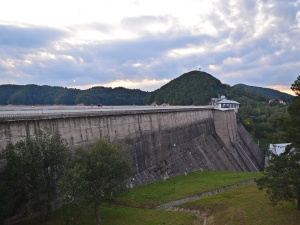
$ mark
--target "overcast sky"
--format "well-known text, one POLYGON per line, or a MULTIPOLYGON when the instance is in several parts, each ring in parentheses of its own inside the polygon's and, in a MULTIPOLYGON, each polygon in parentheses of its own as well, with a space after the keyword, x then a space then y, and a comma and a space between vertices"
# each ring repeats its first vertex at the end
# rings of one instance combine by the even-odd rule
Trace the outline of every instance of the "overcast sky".
POLYGON ((268 87, 283 91, 289 91, 291 85, 300 73, 300 0, 134 0, 9 0, 1 2, 0 13, 0 84, 32 84, 71 87, 85 89, 95 86, 124 87, 152 91, 184 73, 201 68, 201 70, 209 73, 223 82, 230 85, 241 83, 254 86, 268 87))

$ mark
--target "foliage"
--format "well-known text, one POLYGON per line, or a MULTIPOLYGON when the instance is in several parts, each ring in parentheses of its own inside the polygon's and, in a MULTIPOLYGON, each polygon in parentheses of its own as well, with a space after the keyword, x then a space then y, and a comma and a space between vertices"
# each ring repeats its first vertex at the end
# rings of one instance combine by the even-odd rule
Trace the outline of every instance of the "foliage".
MULTIPOLYGON (((264 173, 265 176, 257 180, 257 182, 259 189, 267 188, 266 189, 272 203, 276 204, 281 201, 290 201, 296 198, 298 199, 297 209, 300 210, 300 113, 300 98, 298 95, 292 102, 289 107, 288 111, 289 115, 285 121, 285 137, 287 141, 292 143, 291 147, 287 148, 284 154, 278 155, 272 155, 268 165, 264 173)), ((300 89, 300 75, 292 85, 292 89, 297 93, 300 89)))
POLYGON ((82 103, 88 105, 92 104, 97 105, 97 104, 110 105, 142 105, 145 103, 145 99, 147 92, 144 92, 140 90, 134 89, 132 90, 121 87, 116 88, 112 89, 113 88, 97 87, 93 87, 93 88, 83 91, 76 96, 76 102, 77 104, 82 103))
POLYGON ((9 214, 5 216, 10 216, 25 210, 29 213, 38 211, 41 217, 47 218, 53 203, 57 196, 57 181, 61 176, 63 172, 66 160, 66 153, 67 147, 65 141, 57 134, 51 135, 40 131, 35 137, 28 137, 24 140, 21 140, 14 144, 9 143, 0 156, 8 162, 2 175, 3 179, 2 188, 9 197, 7 199, 7 206, 6 210, 9 214))
POLYGON ((81 90, 69 88, 64 88, 64 89, 59 91, 57 95, 55 96, 54 101, 55 104, 68 105, 75 105, 76 103, 76 97, 80 94, 81 90))
POLYGON ((244 100, 245 101, 251 102, 251 105, 257 105, 258 102, 266 102, 269 100, 261 95, 249 90, 231 87, 229 85, 223 84, 217 79, 211 75, 205 72, 197 71, 192 71, 182 75, 163 86, 159 89, 151 93, 147 96, 146 103, 149 104, 156 102, 157 104, 168 103, 172 105, 205 105, 210 104, 211 98, 220 96, 221 95, 225 95, 229 99, 233 99, 240 102, 244 104, 244 100))
POLYGON ((84 104, 88 105, 92 104, 117 105, 144 105, 147 92, 135 89, 132 90, 120 87, 116 88, 94 87, 90 89, 86 90, 82 90, 70 88, 56 87, 52 87, 47 85, 41 86, 32 84, 30 85, 0 85, 0 105, 14 104, 15 105, 47 105, 60 104, 67 105, 84 104))
POLYGON ((8 104, 30 105, 34 105, 41 104, 39 105, 51 104, 55 104, 54 99, 57 94, 64 88, 60 87, 53 87, 46 85, 44 86, 40 86, 32 84, 30 85, 26 85, 18 90, 17 92, 13 93, 7 101, 8 104))
POLYGON ((298 200, 298 204, 297 209, 300 210, 300 152, 294 149, 294 150, 289 152, 289 154, 279 155, 273 155, 269 161, 268 165, 269 164, 264 172, 264 177, 257 179, 256 182, 260 190, 266 189, 268 195, 273 205, 275 205, 281 201, 293 201, 296 197, 298 200))
POLYGON ((102 203, 115 197, 123 191, 126 187, 124 181, 131 175, 131 164, 129 163, 127 155, 119 149, 116 145, 110 144, 104 140, 99 140, 93 144, 90 148, 78 148, 75 152, 73 160, 70 166, 66 171, 64 176, 60 182, 63 193, 68 202, 76 201, 85 202, 91 204, 95 211, 96 221, 96 225, 100 224, 99 208, 102 203))
POLYGON ((277 106, 272 106, 265 104, 259 104, 255 107, 248 105, 244 105, 240 107, 238 115, 240 120, 247 130, 257 139, 268 140, 269 143, 276 143, 285 142, 284 130, 285 128, 285 120, 288 115, 287 107, 277 106))
POLYGON ((20 90, 22 86, 17 85, 13 85, 9 84, 10 85, 0 85, 0 105, 7 105, 8 103, 8 98, 9 100, 11 96, 16 92, 20 90))
POLYGON ((238 84, 233 86, 233 87, 243 89, 247 89, 255 92, 270 99, 281 99, 285 101, 289 101, 293 99, 293 96, 289 94, 278 91, 273 89, 260 87, 246 85, 244 84, 238 84))
POLYGON ((211 75, 207 73, 198 71, 192 71, 182 75, 163 86, 159 89, 149 94, 145 103, 150 104, 156 102, 157 104, 168 103, 172 105, 206 105, 210 102, 211 98, 219 93, 221 94, 223 90, 229 88, 211 75))
POLYGON ((291 88, 299 98, 300 96, 300 75, 299 75, 292 85, 291 88))
MULTIPOLYGON (((287 116, 287 107, 280 105, 268 105, 268 99, 250 90, 246 89, 241 89, 232 87, 229 93, 225 94, 230 97, 228 99, 233 99, 241 103, 238 114, 239 119, 248 131, 254 138, 264 141, 277 143, 285 140, 284 135, 284 126, 283 122, 287 116)), ((263 149, 264 151, 267 149, 263 149)))
POLYGON ((289 116, 286 121, 286 135, 288 140, 293 143, 294 146, 298 149, 300 149, 300 76, 298 76, 298 77, 292 85, 291 88, 295 93, 297 95, 290 105, 288 110, 289 116))
POLYGON ((287 117, 285 127, 286 125, 286 139, 293 144, 296 148, 300 149, 300 96, 297 96, 292 102, 289 107, 288 110, 288 112, 289 116, 287 117))

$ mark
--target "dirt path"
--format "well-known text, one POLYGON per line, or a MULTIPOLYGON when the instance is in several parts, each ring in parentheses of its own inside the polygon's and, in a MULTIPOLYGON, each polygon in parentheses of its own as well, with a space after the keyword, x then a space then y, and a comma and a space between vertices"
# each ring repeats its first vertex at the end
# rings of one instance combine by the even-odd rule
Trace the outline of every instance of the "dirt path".
POLYGON ((207 192, 201 194, 186 198, 162 204, 157 207, 158 210, 167 210, 171 208, 172 207, 189 202, 198 200, 204 198, 227 191, 234 189, 238 187, 248 185, 254 183, 254 180, 248 180, 250 181, 243 182, 236 184, 223 188, 207 192))
POLYGON ((248 180, 250 181, 243 182, 236 184, 223 188, 207 192, 201 194, 186 198, 166 203, 160 205, 156 208, 159 210, 177 211, 184 212, 189 212, 195 214, 197 217, 198 224, 201 224, 206 225, 207 218, 207 214, 198 210, 194 210, 181 208, 175 206, 189 202, 194 201, 211 196, 217 194, 225 192, 239 187, 248 185, 254 183, 254 180, 248 180))

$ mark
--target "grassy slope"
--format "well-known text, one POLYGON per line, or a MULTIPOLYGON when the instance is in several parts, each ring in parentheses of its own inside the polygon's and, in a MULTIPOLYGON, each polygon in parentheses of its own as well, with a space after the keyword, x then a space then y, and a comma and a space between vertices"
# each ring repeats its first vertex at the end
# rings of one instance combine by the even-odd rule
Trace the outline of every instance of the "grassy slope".
MULTIPOLYGON (((181 213, 169 211, 163 211, 143 209, 111 205, 103 205, 100 212, 102 224, 106 225, 171 225, 185 225, 192 224, 196 217, 195 215, 188 213, 181 213)), ((40 224, 45 225, 64 225, 66 224, 64 220, 63 213, 61 210, 59 210, 52 215, 51 219, 46 222, 42 223, 37 220, 32 220, 19 224, 22 225, 36 225, 40 224)), ((95 221, 93 211, 92 209, 86 209, 86 211, 79 221, 75 224, 82 225, 94 225, 95 221)))
POLYGON ((153 208, 163 203, 188 197, 203 193, 209 191, 221 188, 259 177, 261 173, 252 173, 248 172, 242 173, 223 171, 204 171, 202 172, 197 172, 191 173, 186 176, 183 175, 181 176, 171 178, 166 181, 160 181, 153 183, 136 187, 128 192, 120 198, 119 202, 123 204, 136 207, 140 207, 153 208))
POLYGON ((251 185, 242 187, 226 192, 203 199, 181 205, 180 207, 199 210, 208 214, 207 225, 214 224, 218 224, 227 225, 225 224, 236 225, 244 224, 251 225, 261 225, 284 224, 295 225, 300 223, 300 212, 296 211, 296 202, 287 202, 281 205, 274 207, 272 207, 264 191, 259 191, 255 183, 251 185))
MULTIPOLYGON (((179 224, 187 225, 195 224, 196 216, 190 213, 151 210, 146 208, 152 208, 162 203, 186 197, 227 186, 261 176, 261 173, 243 173, 215 171, 205 171, 192 173, 186 176, 181 176, 169 179, 166 182, 162 181, 136 187, 124 194, 118 201, 129 206, 142 207, 145 208, 136 208, 117 205, 103 205, 101 209, 101 217, 103 224, 134 225, 144 224, 148 225, 165 224, 179 224)), ((265 224, 300 224, 300 213, 296 211, 295 203, 286 203, 280 206, 273 208, 269 203, 269 201, 264 192, 258 190, 255 184, 242 187, 197 201, 186 204, 182 206, 191 209, 196 209, 207 212, 209 216, 207 221, 207 225, 212 224, 265 224)), ((64 225, 63 212, 58 209, 49 221, 42 224, 47 225, 64 225)), ((93 210, 86 209, 87 211, 85 217, 77 224, 83 224, 90 225, 95 224, 93 210)), ((29 221, 21 225, 27 225, 40 224, 33 221, 29 221)))

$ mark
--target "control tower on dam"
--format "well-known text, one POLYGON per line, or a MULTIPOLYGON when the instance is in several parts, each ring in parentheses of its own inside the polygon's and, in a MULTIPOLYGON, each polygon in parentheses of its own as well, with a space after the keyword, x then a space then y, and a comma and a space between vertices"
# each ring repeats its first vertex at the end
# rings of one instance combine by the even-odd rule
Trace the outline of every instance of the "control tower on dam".
POLYGON ((58 132, 68 143, 71 149, 81 145, 87 145, 99 139, 104 139, 124 145, 129 149, 135 176, 132 180, 133 185, 147 183, 168 177, 200 170, 262 171, 264 167, 264 155, 249 134, 238 120, 235 110, 217 110, 210 106, 168 106, 164 107, 142 106, 106 106, 102 107, 94 106, 81 106, 21 107, 16 108, 7 106, 0 108, 0 149, 4 148, 9 142, 15 143, 19 140, 29 135, 35 135, 40 129, 52 133, 58 132))

